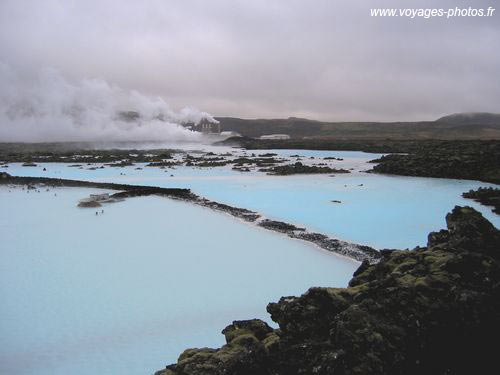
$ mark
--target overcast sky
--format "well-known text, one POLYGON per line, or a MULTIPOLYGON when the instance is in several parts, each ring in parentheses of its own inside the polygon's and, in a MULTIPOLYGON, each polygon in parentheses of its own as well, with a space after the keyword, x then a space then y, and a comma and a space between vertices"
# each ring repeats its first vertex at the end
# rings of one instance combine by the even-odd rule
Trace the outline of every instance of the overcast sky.
POLYGON ((370 7, 450 8, 458 6, 478 8, 499 5, 499 0, 439 1, 355 1, 313 0, 309 1, 237 0, 218 1, 162 0, 129 1, 125 0, 42 0, 0 0, 0 61, 27 83, 36 79, 43 69, 51 68, 71 83, 86 79, 98 79, 125 90, 136 90, 147 96, 160 96, 174 109, 191 106, 218 116, 260 118, 297 116, 326 120, 430 120, 451 112, 474 111, 500 112, 500 9, 490 18, 473 17, 421 19, 370 17, 370 7))

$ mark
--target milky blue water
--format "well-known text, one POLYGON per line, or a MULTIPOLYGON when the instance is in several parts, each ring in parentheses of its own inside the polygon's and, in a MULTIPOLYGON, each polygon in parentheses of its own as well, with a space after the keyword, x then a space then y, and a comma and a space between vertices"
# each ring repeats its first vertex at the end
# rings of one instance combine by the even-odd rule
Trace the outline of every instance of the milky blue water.
MULTIPOLYGON (((225 342, 219 332, 233 320, 258 317, 269 321, 264 306, 284 295, 299 295, 312 285, 345 286, 358 264, 296 240, 243 223, 229 216, 190 204, 157 197, 136 198, 105 206, 104 214, 96 216, 95 209, 76 209, 76 201, 99 190, 63 188, 38 193, 2 187, 0 191, 0 374, 149 374, 176 360, 179 353, 187 347, 219 346, 225 342)), ((108 167, 95 170, 71 168, 66 164, 41 164, 35 168, 13 163, 3 170, 15 175, 42 176, 172 187, 188 187, 198 194, 217 201, 255 210, 268 217, 288 221, 339 238, 378 247, 412 247, 425 244, 428 232, 445 227, 444 215, 457 204, 474 206, 498 227, 500 220, 491 210, 461 197, 462 192, 488 184, 470 181, 373 175, 360 172, 371 167, 366 161, 380 156, 358 152, 279 150, 281 156, 301 155, 302 162, 311 164, 326 156, 341 157, 343 161, 328 161, 331 166, 353 169, 351 174, 331 176, 269 176, 256 171, 241 173, 227 167, 203 169, 183 167, 165 170, 138 165, 125 168, 108 167)))
POLYGON ((493 185, 476 181, 380 175, 363 173, 372 167, 367 161, 377 158, 379 154, 345 151, 274 150, 258 150, 255 154, 274 152, 282 156, 300 155, 304 163, 325 162, 317 158, 331 156, 345 159, 341 161, 329 161, 330 166, 354 170, 350 174, 322 175, 269 176, 256 171, 245 173, 234 171, 229 167, 196 169, 188 167, 162 170, 141 165, 124 168, 108 168, 91 171, 85 169, 69 168, 63 164, 41 164, 37 169, 11 164, 9 172, 16 175, 35 175, 171 187, 186 187, 207 198, 239 207, 255 210, 270 218, 291 222, 334 237, 379 248, 412 248, 418 245, 425 246, 429 232, 445 228, 445 215, 456 205, 468 205, 477 209, 496 226, 500 227, 500 216, 492 213, 491 209, 461 196, 463 192, 483 186, 487 187, 493 185), (342 203, 332 203, 339 199, 342 203), (49 170, 42 172, 44 166, 49 170), (135 170, 138 166, 144 169, 135 170))
POLYGON ((311 286, 345 286, 358 264, 299 241, 246 224, 227 215, 186 203, 158 197, 142 197, 104 206, 105 213, 96 217, 94 209, 76 209, 77 201, 98 190, 70 188, 28 193, 18 188, 0 187, 0 301, 0 374, 150 374, 175 360, 186 347, 221 346, 225 341, 220 331, 234 319, 260 318, 270 321, 265 309, 268 302, 276 301, 283 295, 300 295, 311 286))

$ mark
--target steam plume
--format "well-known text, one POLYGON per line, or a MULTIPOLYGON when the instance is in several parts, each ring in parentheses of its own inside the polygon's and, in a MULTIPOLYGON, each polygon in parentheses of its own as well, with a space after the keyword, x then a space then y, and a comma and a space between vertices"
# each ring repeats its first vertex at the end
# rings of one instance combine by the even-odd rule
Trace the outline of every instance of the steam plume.
POLYGON ((161 97, 150 97, 133 90, 126 90, 110 84, 103 79, 83 79, 77 82, 70 82, 53 69, 43 69, 35 79, 28 80, 24 79, 8 65, 0 63, 0 141, 21 141, 30 142, 53 141, 201 141, 201 134, 187 129, 180 125, 186 123, 197 123, 204 119, 215 121, 208 113, 187 107, 178 112, 173 111, 161 97))

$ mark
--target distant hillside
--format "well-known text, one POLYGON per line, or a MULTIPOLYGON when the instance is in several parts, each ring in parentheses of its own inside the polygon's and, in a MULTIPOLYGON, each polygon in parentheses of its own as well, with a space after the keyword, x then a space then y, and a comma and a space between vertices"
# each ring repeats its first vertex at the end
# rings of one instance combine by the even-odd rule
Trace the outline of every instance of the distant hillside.
POLYGON ((216 117, 221 126, 221 131, 234 131, 248 137, 257 137, 270 134, 287 134, 294 138, 323 138, 346 139, 441 139, 446 140, 463 139, 500 139, 500 114, 476 113, 474 114, 457 114, 443 117, 435 121, 409 122, 324 122, 292 117, 287 119, 245 119, 229 117, 216 117))
POLYGON ((295 137, 299 137, 319 135, 322 133, 322 127, 323 123, 311 120, 294 118, 282 119, 246 119, 226 117, 217 117, 216 119, 221 123, 221 131, 235 131, 245 136, 254 137, 258 137, 262 135, 271 134, 284 133, 289 134, 295 137))
POLYGON ((456 124, 459 125, 500 125, 500 114, 491 113, 483 112, 471 112, 469 113, 457 113, 446 116, 439 118, 436 122, 456 124))

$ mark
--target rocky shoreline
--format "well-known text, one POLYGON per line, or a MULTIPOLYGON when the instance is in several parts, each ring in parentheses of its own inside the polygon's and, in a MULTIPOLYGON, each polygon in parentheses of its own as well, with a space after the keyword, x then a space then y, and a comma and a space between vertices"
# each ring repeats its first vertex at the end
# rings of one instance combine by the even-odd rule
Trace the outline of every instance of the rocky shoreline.
POLYGON ((285 165, 281 165, 269 168, 260 169, 259 171, 264 172, 271 175, 277 175, 282 176, 300 174, 327 174, 346 173, 350 173, 350 171, 343 169, 332 168, 327 166, 321 166, 317 165, 313 166, 304 165, 304 164, 300 162, 296 162, 293 164, 285 165))
POLYGON ((500 189, 496 188, 480 188, 476 190, 471 190, 462 194, 464 198, 472 199, 484 205, 489 206, 493 206, 492 211, 497 214, 500 214, 500 189))
MULTIPOLYGON (((375 166, 368 172, 395 175, 448 178, 476 180, 500 184, 500 140, 471 140, 467 141, 411 140, 402 141, 388 140, 345 140, 321 139, 261 140, 243 137, 234 137, 218 143, 225 146, 234 145, 247 150, 268 149, 272 148, 281 149, 341 150, 386 153, 390 154, 371 161, 375 166)), ((133 149, 123 150, 83 150, 65 151, 57 150, 48 151, 40 150, 26 151, 23 147, 4 144, 0 149, 0 167, 8 168, 8 163, 20 162, 27 167, 43 162, 75 163, 74 166, 83 169, 132 166, 136 163, 147 163, 146 167, 157 167, 163 169, 184 166, 199 168, 208 168, 230 166, 236 171, 247 172, 254 170, 274 175, 350 173, 348 169, 339 168, 333 162, 339 159, 328 157, 303 163, 299 157, 282 158, 273 153, 258 154, 234 151, 218 154, 212 152, 176 150, 172 149, 138 150, 133 149)))
POLYGON ((407 154, 392 154, 384 156, 371 162, 377 164, 373 167, 372 172, 378 173, 411 176, 430 177, 476 180, 500 184, 500 142, 490 141, 481 142, 457 142, 453 143, 447 142, 432 146, 426 145, 407 154))
POLYGON ((447 230, 429 234, 427 246, 408 251, 382 251, 382 260, 372 265, 365 261, 355 273, 347 288, 312 288, 300 297, 282 297, 278 303, 269 303, 267 310, 280 328, 274 329, 258 319, 233 322, 222 331, 227 343, 220 348, 188 349, 181 354, 177 362, 156 373, 156 375, 297 375, 301 374, 382 375, 452 374, 465 375, 480 372, 488 372, 497 367, 496 341, 500 326, 500 231, 471 207, 456 207, 446 216, 447 230))
POLYGON ((257 225, 266 229, 282 233, 292 238, 301 240, 313 243, 321 248, 353 259, 361 262, 366 260, 370 263, 375 263, 381 258, 381 252, 370 247, 330 238, 328 236, 318 233, 310 232, 303 228, 297 227, 288 223, 272 220, 265 219, 257 223, 257 225))
POLYGON ((376 164, 370 172, 377 173, 410 176, 449 178, 475 180, 500 184, 500 140, 382 140, 328 139, 324 138, 314 139, 262 140, 244 137, 232 137, 217 144, 238 146, 248 150, 271 149, 298 149, 344 151, 360 151, 372 153, 385 153, 389 154, 371 162, 376 164))
MULTIPOLYGON (((273 153, 266 153, 258 155, 254 153, 248 154, 240 150, 226 153, 218 154, 212 152, 194 151, 189 152, 181 150, 160 149, 144 151, 132 150, 81 150, 70 152, 25 152, 21 151, 8 153, 0 148, 0 168, 9 168, 9 163, 21 162, 23 167, 37 167, 37 163, 70 163, 69 167, 91 170, 102 169, 109 167, 117 167, 121 168, 136 165, 136 163, 145 163, 144 167, 159 168, 164 170, 173 169, 182 166, 197 168, 213 168, 231 166, 234 171, 247 172, 252 170, 266 173, 270 175, 321 174, 350 173, 350 171, 340 168, 333 167, 333 161, 342 161, 342 159, 329 157, 320 159, 311 158, 305 163, 300 162, 301 158, 297 156, 293 158, 279 157, 273 153)), ((143 169, 141 166, 135 169, 143 169)))
POLYGON ((309 232, 303 228, 298 228, 291 224, 263 219, 261 215, 253 211, 209 200, 192 193, 190 189, 168 188, 109 183, 39 177, 20 177, 12 176, 5 172, 0 172, 0 185, 14 185, 29 186, 41 185, 55 187, 75 187, 94 188, 120 191, 111 195, 111 199, 121 199, 133 197, 154 195, 167 197, 192 203, 214 210, 226 213, 237 218, 257 225, 265 229, 284 234, 292 238, 309 242, 325 250, 339 254, 360 262, 365 261, 371 264, 377 262, 381 256, 380 252, 370 247, 333 239, 321 234, 309 232))

